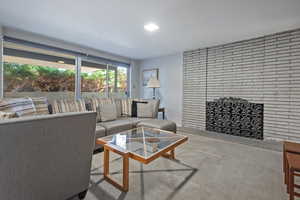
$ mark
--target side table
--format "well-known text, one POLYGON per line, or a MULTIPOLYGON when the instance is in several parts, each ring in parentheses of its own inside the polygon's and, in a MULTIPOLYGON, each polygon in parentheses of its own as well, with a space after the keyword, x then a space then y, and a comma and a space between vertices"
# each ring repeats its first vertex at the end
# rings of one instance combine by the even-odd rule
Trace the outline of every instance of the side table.
POLYGON ((158 112, 162 112, 163 118, 164 121, 165 117, 165 108, 163 107, 161 108, 160 109, 159 107, 158 112))

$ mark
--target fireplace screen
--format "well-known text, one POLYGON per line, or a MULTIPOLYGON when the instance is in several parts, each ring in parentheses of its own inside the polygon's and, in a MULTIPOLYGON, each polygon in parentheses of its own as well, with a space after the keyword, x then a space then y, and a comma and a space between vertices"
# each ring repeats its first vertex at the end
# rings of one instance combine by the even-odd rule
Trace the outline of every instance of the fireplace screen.
POLYGON ((228 97, 230 98, 222 98, 212 101, 206 101, 206 130, 211 131, 233 135, 254 138, 259 139, 263 139, 263 112, 264 108, 263 104, 251 103, 244 99, 238 98, 228 97))

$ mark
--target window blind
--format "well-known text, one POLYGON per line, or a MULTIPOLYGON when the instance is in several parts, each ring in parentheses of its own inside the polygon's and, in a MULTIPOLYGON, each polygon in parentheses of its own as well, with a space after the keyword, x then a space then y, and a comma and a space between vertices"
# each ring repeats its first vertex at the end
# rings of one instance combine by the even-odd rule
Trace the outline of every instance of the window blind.
POLYGON ((47 45, 29 41, 23 40, 20 39, 7 36, 4 36, 3 38, 5 42, 8 42, 12 43, 40 49, 47 50, 51 51, 58 52, 71 55, 83 57, 81 58, 87 60, 92 60, 96 62, 101 62, 99 63, 114 65, 126 67, 130 67, 130 63, 126 63, 117 61, 92 55, 87 55, 86 53, 80 52, 75 51, 47 45))

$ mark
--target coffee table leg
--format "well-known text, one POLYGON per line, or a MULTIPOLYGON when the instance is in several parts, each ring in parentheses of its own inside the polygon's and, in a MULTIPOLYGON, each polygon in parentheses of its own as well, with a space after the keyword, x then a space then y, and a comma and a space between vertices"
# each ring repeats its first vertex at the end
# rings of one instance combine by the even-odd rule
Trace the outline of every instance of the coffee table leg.
POLYGON ((129 159, 128 155, 124 155, 126 156, 123 156, 123 187, 124 191, 128 191, 129 187, 129 159))
POLYGON ((127 192, 129 188, 129 154, 125 153, 117 153, 122 156, 123 160, 123 183, 122 185, 117 182, 110 177, 109 174, 109 156, 110 150, 104 144, 104 178, 110 183, 121 190, 125 192, 127 192))
POLYGON ((104 176, 108 176, 109 174, 109 150, 108 149, 104 147, 104 176))
POLYGON ((170 151, 170 157, 171 159, 175 159, 175 150, 174 149, 170 151))
POLYGON ((175 159, 175 150, 173 150, 175 149, 171 150, 167 153, 163 154, 162 156, 169 159, 175 159))

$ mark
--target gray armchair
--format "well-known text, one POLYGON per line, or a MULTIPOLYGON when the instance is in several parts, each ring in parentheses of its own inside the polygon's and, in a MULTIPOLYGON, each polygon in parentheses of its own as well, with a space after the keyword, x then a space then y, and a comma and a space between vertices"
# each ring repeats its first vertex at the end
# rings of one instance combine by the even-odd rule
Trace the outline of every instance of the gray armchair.
POLYGON ((90 172, 92 156, 95 140, 96 113, 92 112, 86 112, 82 113, 70 113, 30 117, 0 121, 0 195, 1 199, 10 200, 54 200, 63 200, 71 197, 77 195, 82 199, 85 195, 88 188, 90 177, 90 172))

